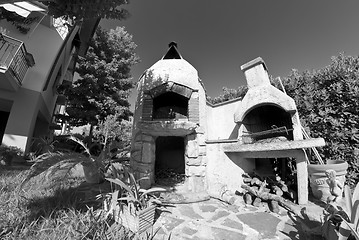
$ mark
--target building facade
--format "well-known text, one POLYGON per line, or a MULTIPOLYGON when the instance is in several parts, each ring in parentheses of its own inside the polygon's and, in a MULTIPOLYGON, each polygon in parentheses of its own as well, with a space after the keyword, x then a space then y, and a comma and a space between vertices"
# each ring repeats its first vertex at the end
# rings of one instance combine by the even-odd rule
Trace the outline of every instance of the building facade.
POLYGON ((72 84, 77 54, 84 55, 87 49, 88 43, 99 23, 99 19, 84 22, 80 25, 69 27, 60 19, 55 19, 48 15, 46 7, 38 2, 20 2, 12 4, 4 4, 0 6, 8 16, 0 21, 1 30, 0 39, 0 143, 9 146, 17 146, 25 152, 29 151, 34 140, 44 136, 50 136, 54 130, 60 127, 55 116, 62 111, 66 100, 57 90, 61 84, 72 84))

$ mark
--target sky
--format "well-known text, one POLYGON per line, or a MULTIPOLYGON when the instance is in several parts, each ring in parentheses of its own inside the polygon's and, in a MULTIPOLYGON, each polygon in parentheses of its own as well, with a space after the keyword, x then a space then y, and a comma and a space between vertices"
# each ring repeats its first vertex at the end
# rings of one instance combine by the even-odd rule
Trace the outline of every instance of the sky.
MULTIPOLYGON (((359 0, 302 0, 298 1, 282 0, 224 0, 220 1, 208 0, 132 0, 125 8, 129 10, 131 17, 125 21, 102 20, 101 25, 106 28, 114 28, 118 26, 124 26, 127 32, 133 35, 133 40, 138 46, 136 52, 142 61, 131 69, 134 81, 138 81, 141 74, 156 62, 161 59, 168 49, 168 43, 175 41, 182 56, 186 60, 196 68, 209 96, 215 97, 221 94, 223 87, 234 88, 246 84, 244 74, 240 71, 240 66, 258 57, 262 57, 266 64, 270 75, 283 78, 289 75, 292 68, 301 71, 322 68, 330 64, 331 57, 343 52, 347 55, 355 56, 359 55, 359 0)), ((134 96, 130 100, 133 108, 134 96)))

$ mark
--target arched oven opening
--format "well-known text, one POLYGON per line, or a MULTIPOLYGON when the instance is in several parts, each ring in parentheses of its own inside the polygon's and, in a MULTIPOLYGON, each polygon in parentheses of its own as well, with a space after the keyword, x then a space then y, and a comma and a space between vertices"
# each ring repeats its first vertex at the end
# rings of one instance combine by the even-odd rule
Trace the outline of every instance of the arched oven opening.
POLYGON ((242 123, 243 125, 243 130, 242 135, 243 139, 243 143, 254 143, 260 141, 265 141, 269 142, 272 140, 293 140, 293 127, 291 118, 291 114, 287 112, 281 108, 273 105, 263 105, 255 108, 246 114, 242 123))
POLYGON ((185 97, 174 92, 167 92, 160 95, 153 99, 153 119, 168 119, 172 120, 179 119, 188 119, 188 98, 185 97))
MULTIPOLYGON (((293 127, 290 113, 287 112, 281 108, 274 105, 262 105, 251 110, 245 117, 243 122, 244 128, 242 138, 243 136, 243 143, 266 143, 293 140, 293 127)), ((285 179, 285 175, 287 171, 287 165, 288 159, 284 158, 272 159, 256 158, 255 161, 255 172, 263 177, 271 177, 278 173, 282 179, 285 179)))

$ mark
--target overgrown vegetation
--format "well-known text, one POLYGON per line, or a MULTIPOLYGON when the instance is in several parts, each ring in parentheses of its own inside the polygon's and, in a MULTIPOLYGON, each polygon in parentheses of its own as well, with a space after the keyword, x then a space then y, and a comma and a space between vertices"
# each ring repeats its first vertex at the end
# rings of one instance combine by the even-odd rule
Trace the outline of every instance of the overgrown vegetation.
POLYGON ((105 151, 107 155, 117 158, 121 158, 128 154, 130 149, 132 129, 132 121, 121 120, 121 117, 117 114, 112 115, 108 115, 104 120, 99 122, 98 126, 94 129, 94 137, 100 140, 101 145, 103 146, 105 151))
POLYGON ((349 163, 347 178, 348 183, 352 185, 359 181, 358 177, 359 171, 358 167, 359 155, 359 57, 345 56, 343 53, 338 56, 332 57, 330 65, 319 70, 299 72, 294 69, 289 76, 283 79, 283 84, 288 95, 292 97, 295 101, 301 118, 302 125, 309 128, 311 137, 321 137, 325 139, 326 146, 318 149, 321 156, 324 160, 343 160, 349 163))
POLYGON ((10 146, 0 145, 0 166, 3 165, 11 165, 12 163, 13 158, 18 157, 23 153, 21 149, 14 146, 10 146))
POLYGON ((248 89, 247 86, 241 86, 236 89, 232 89, 225 87, 222 88, 223 93, 220 95, 214 98, 212 98, 209 96, 207 96, 207 101, 212 104, 217 104, 234 99, 242 100, 246 93, 248 89))
POLYGON ((80 185, 84 180, 80 178, 69 178, 62 182, 61 186, 55 188, 51 188, 38 181, 31 181, 24 190, 19 191, 18 186, 23 179, 27 171, 24 167, 19 168, 13 167, 5 167, 0 169, 0 239, 32 239, 36 240, 55 239, 130 239, 130 235, 127 230, 116 224, 110 219, 106 218, 99 205, 92 204, 90 208, 86 206, 87 197, 81 191, 80 185))
MULTIPOLYGON (((81 77, 74 81, 72 86, 61 86, 59 90, 63 91, 67 99, 66 118, 72 126, 82 126, 88 124, 94 126, 105 119, 108 115, 116 115, 118 120, 124 119, 128 119, 131 114, 128 99, 130 92, 134 85, 131 79, 130 70, 131 66, 138 62, 139 60, 135 53, 136 44, 132 40, 132 36, 125 31, 124 28, 118 27, 109 31, 98 28, 94 37, 90 43, 90 46, 85 58, 79 58, 76 71, 81 77)), ((92 126, 90 129, 90 135, 92 135, 92 126)))

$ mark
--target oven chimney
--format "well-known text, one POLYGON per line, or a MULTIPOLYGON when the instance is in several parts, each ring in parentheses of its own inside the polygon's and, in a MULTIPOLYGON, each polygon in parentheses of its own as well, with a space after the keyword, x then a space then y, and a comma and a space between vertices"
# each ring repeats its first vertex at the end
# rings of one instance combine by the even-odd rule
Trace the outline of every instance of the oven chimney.
POLYGON ((244 72, 247 82, 248 88, 251 88, 263 85, 270 85, 270 82, 267 70, 265 63, 261 57, 257 57, 257 58, 241 66, 241 70, 244 72))

